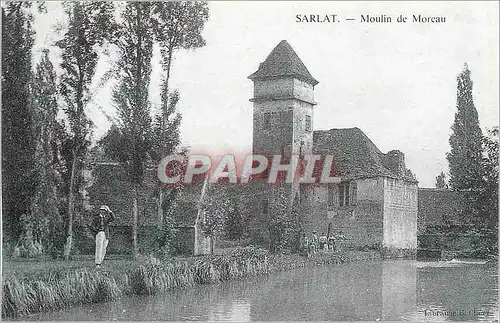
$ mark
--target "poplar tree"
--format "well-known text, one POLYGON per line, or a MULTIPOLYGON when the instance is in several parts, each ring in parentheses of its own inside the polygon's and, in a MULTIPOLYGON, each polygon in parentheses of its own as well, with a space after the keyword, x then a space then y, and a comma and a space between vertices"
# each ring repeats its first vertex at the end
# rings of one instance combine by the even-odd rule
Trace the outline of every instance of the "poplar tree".
POLYGON ((114 8, 112 2, 93 2, 67 1, 63 3, 68 20, 69 26, 62 39, 55 44, 62 50, 62 58, 61 93, 64 99, 64 111, 69 122, 70 137, 67 143, 69 152, 69 174, 67 212, 66 241, 64 251, 64 255, 67 260, 71 251, 73 236, 73 224, 75 209, 75 198, 78 191, 79 177, 81 173, 86 153, 90 144, 90 140, 92 122, 85 113, 85 108, 91 98, 89 88, 93 79, 99 58, 99 53, 106 40, 112 38, 114 27, 114 8))
POLYGON ((452 189, 472 191, 478 188, 482 179, 482 142, 483 138, 478 119, 478 114, 474 105, 472 92, 473 84, 467 64, 465 64, 463 71, 457 76, 457 110, 452 128, 452 133, 449 139, 451 148, 451 152, 447 154, 447 159, 449 163, 450 173, 450 178, 449 183, 452 189))
MULTIPOLYGON (((161 138, 160 145, 164 147, 162 150, 158 151, 158 155, 166 155, 171 153, 176 146, 174 145, 178 140, 178 126, 181 122, 173 114, 178 97, 175 93, 171 94, 169 84, 173 59, 176 52, 181 49, 195 49, 205 46, 205 41, 201 34, 205 24, 209 16, 208 4, 203 1, 165 1, 154 3, 153 12, 154 15, 153 24, 155 39, 159 43, 161 52, 163 69, 165 73, 162 86, 162 106, 161 117, 157 123, 160 127, 161 138)), ((158 212, 159 224, 161 225, 163 221, 163 214, 165 202, 163 188, 160 186, 158 194, 158 212)))
POLYGON ((42 57, 36 68, 33 82, 32 101, 34 116, 34 137, 36 144, 34 155, 35 159, 36 184, 35 191, 31 206, 30 228, 26 237, 29 243, 36 243, 49 251, 52 255, 56 255, 61 242, 62 220, 59 210, 61 183, 61 172, 60 154, 63 138, 60 134, 61 125, 57 120, 58 108, 58 92, 54 68, 49 58, 49 50, 44 48, 42 57))
POLYGON ((445 176, 444 172, 441 172, 436 178, 436 180, 435 187, 439 189, 447 189, 448 187, 445 180, 445 176))
POLYGON ((106 154, 123 164, 133 188, 132 229, 133 254, 135 258, 138 253, 137 237, 138 223, 138 210, 139 188, 143 182, 151 145, 150 133, 151 129, 150 104, 148 94, 151 72, 151 63, 153 51, 152 12, 152 4, 148 2, 128 2, 122 14, 122 21, 115 42, 120 52, 118 78, 118 84, 113 93, 113 100, 117 110, 118 124, 109 136, 105 145, 106 154))
POLYGON ((21 216, 29 214, 32 196, 34 192, 33 177, 34 155, 35 143, 33 137, 33 116, 30 104, 30 88, 32 60, 32 48, 34 41, 34 33, 31 16, 27 10, 31 4, 22 2, 9 2, 2 6, 2 142, 2 206, 4 229, 7 236, 16 241, 21 234, 22 230, 21 216))

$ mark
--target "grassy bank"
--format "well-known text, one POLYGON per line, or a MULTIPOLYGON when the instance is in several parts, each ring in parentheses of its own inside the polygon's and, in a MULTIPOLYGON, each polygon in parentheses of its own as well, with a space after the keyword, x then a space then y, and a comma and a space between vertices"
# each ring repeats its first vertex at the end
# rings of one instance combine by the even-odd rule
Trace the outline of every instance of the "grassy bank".
POLYGON ((4 276, 2 294, 2 317, 14 317, 42 311, 54 310, 74 305, 110 301, 125 295, 150 295, 165 292, 172 289, 189 287, 199 284, 212 284, 234 279, 242 279, 253 276, 262 275, 311 266, 338 264, 355 261, 365 261, 379 259, 380 255, 375 252, 350 251, 343 253, 319 253, 309 258, 293 255, 272 255, 262 249, 242 248, 234 251, 230 254, 187 258, 174 258, 160 261, 152 257, 140 262, 127 262, 121 266, 111 263, 107 269, 75 268, 70 269, 64 267, 47 271, 30 271, 23 273, 14 270, 8 271, 4 276))

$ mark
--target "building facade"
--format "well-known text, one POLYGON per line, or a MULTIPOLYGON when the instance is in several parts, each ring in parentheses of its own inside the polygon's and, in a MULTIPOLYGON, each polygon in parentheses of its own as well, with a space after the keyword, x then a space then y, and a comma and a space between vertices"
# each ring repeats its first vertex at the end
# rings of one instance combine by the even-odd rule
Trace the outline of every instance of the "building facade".
POLYGON ((307 233, 317 230, 320 234, 332 230, 334 234, 342 231, 351 246, 370 246, 388 249, 415 250, 417 246, 417 225, 418 185, 411 172, 406 168, 403 153, 395 149, 384 155, 363 132, 357 128, 314 131, 313 124, 314 102, 314 87, 319 83, 311 75, 304 64, 287 41, 283 40, 272 51, 256 72, 248 77, 254 82, 253 109, 253 152, 268 155, 280 154, 285 157, 292 155, 334 155, 334 174, 341 179, 340 183, 324 185, 320 184, 291 184, 292 201, 298 193, 300 197, 301 227, 307 233))

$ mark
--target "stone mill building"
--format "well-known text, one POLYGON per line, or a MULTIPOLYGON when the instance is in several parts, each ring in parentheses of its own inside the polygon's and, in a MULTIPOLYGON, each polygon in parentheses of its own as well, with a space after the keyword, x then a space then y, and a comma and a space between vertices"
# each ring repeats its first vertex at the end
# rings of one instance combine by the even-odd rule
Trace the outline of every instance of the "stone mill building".
MULTIPOLYGON (((254 90, 250 100, 253 105, 253 154, 280 155, 286 158, 292 155, 333 155, 335 176, 340 177, 340 182, 333 184, 291 184, 289 192, 292 209, 298 210, 301 229, 309 235, 314 229, 320 234, 330 232, 337 234, 341 231, 348 238, 347 243, 351 247, 371 247, 391 251, 413 253, 417 247, 417 223, 418 189, 417 182, 412 174, 406 167, 404 154, 396 149, 383 154, 372 141, 358 128, 314 130, 314 111, 317 107, 314 97, 314 89, 319 83, 311 74, 288 42, 283 40, 277 45, 249 78, 254 83, 254 90)), ((111 248, 128 248, 131 244, 130 220, 132 215, 131 189, 118 163, 97 162, 93 169, 93 183, 88 189, 89 210, 95 210, 101 204, 107 204, 119 214, 120 220, 113 223, 111 248)), ((255 185, 241 185, 227 184, 221 189, 231 193, 241 213, 247 235, 254 244, 269 244, 269 232, 270 208, 275 201, 267 183, 255 185)), ((209 252, 209 237, 203 230, 204 212, 200 208, 202 193, 201 184, 184 190, 174 209, 176 226, 179 232, 177 248, 184 254, 201 254, 209 252)), ((158 207, 154 175, 146 186, 141 188, 139 206, 139 244, 145 252, 152 246, 161 221, 156 215, 158 207)), ((328 108, 328 102, 320 102, 323 108, 328 108)))
MULTIPOLYGON (((383 154, 372 141, 358 128, 314 130, 313 118, 316 105, 314 98, 314 88, 319 83, 311 74, 288 42, 283 39, 271 52, 254 73, 248 77, 254 82, 253 105, 253 153, 276 155, 334 155, 335 175, 341 178, 341 182, 336 184, 302 184, 292 189, 292 199, 299 198, 302 228, 308 234, 314 230, 327 233, 328 227, 335 233, 342 231, 351 246, 381 247, 386 250, 405 250, 414 251, 417 247, 417 228, 418 184, 411 172, 406 168, 404 154, 396 149, 383 154)), ((325 102, 320 102, 324 107, 329 105, 325 102)), ((266 205, 261 212, 266 213, 266 205)))

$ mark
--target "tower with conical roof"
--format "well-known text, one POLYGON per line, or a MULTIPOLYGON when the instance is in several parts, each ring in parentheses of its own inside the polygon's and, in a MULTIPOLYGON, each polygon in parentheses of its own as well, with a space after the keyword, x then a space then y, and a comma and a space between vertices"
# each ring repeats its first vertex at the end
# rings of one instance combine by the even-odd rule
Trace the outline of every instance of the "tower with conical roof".
POLYGON ((250 100, 253 104, 253 154, 278 155, 286 156, 295 155, 306 155, 312 153, 313 135, 313 108, 315 104, 314 99, 314 86, 319 82, 312 77, 307 68, 287 41, 283 39, 271 52, 255 73, 251 74, 248 78, 254 82, 254 95, 250 100))

